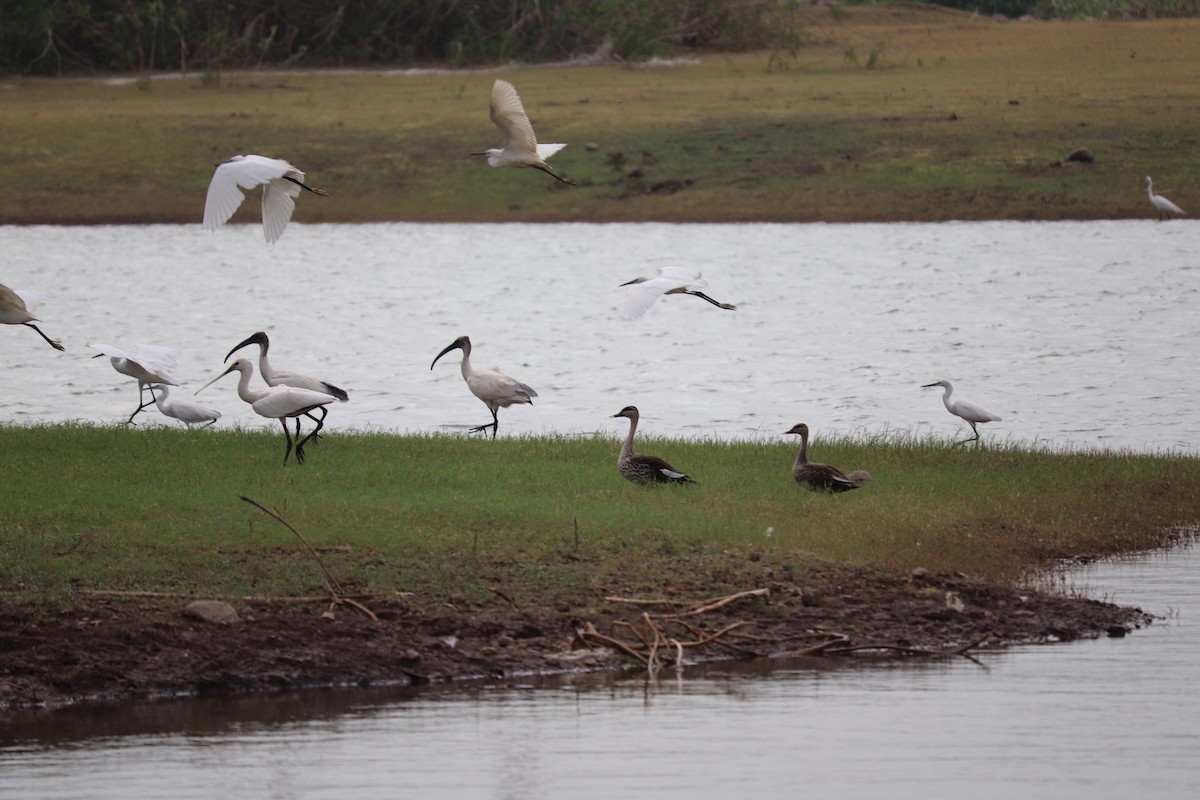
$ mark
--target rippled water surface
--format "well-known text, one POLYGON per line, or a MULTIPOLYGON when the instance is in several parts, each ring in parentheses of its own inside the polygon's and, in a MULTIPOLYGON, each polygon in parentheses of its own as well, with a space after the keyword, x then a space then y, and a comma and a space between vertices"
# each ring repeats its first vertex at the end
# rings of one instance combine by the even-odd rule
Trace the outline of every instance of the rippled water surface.
POLYGON ((1200 689, 1195 666, 1200 659, 1200 554, 1196 548, 1088 568, 1067 577, 1064 588, 1143 608, 1160 618, 1128 637, 981 653, 976 659, 841 666, 806 662, 779 664, 770 672, 718 665, 648 682, 640 675, 523 687, 512 682, 443 692, 323 692, 276 698, 152 703, 125 709, 24 716, 0 727, 0 796, 14 800, 129 797, 420 798, 435 800, 650 797, 678 798, 801 797, 995 799, 1184 800, 1200 796, 1200 689))
MULTIPOLYGON (((1124 221, 1089 223, 805 224, 291 225, 276 246, 264 244, 259 226, 239 224, 210 233, 198 226, 0 227, 4 263, 0 283, 46 294, 37 310, 47 332, 66 341, 68 352, 55 354, 32 331, 6 326, 0 333, 0 421, 121 420, 134 408, 135 384, 92 356, 88 342, 164 344, 182 349, 179 377, 189 393, 220 372, 226 350, 258 329, 271 333, 273 365, 308 372, 348 389, 352 400, 330 416, 330 429, 419 431, 456 430, 488 421, 488 411, 465 389, 453 353, 431 370, 432 357, 461 333, 472 337, 476 367, 497 366, 540 391, 535 406, 501 410, 501 434, 623 432, 623 422, 606 419, 625 404, 639 405, 647 434, 727 438, 773 437, 802 419, 819 435, 897 430, 950 436, 960 432, 935 391, 918 387, 942 377, 954 381, 959 392, 1004 418, 983 428, 990 437, 1073 446, 1195 451, 1200 438, 1197 301, 1200 288, 1200 226, 1191 222, 1124 221), (618 284, 670 264, 703 270, 712 296, 740 307, 729 313, 690 297, 667 297, 636 322, 620 319, 618 284)), ((266 424, 237 399, 231 376, 199 398, 226 414, 220 424, 266 424)))

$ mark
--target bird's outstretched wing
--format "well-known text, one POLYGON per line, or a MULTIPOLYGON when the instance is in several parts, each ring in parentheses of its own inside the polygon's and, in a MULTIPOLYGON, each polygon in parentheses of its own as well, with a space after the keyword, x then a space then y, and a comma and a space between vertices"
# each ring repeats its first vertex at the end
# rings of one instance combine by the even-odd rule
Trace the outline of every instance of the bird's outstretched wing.
MULTIPOLYGON (((269 181, 263 190, 262 203, 262 219, 265 238, 268 243, 274 243, 282 234, 294 213, 295 199, 301 193, 301 186, 292 181, 278 178, 269 181)), ((303 180, 304 174, 295 169, 291 170, 298 175, 298 180, 303 180)))
POLYGON ((700 280, 700 273, 683 267, 665 267, 660 269, 659 274, 655 277, 637 280, 624 285, 621 290, 625 292, 625 302, 622 314, 628 319, 634 319, 640 317, 664 294, 676 289, 684 289, 694 292, 707 286, 706 282, 700 280))
POLYGON ((250 189, 282 177, 293 171, 303 180, 303 175, 287 161, 255 155, 236 156, 217 166, 211 179, 205 204, 204 227, 213 231, 232 217, 244 199, 244 194, 240 189, 250 189))
POLYGON ((519 96, 512 84, 502 79, 497 79, 494 83, 490 100, 490 115, 493 122, 502 133, 504 149, 523 153, 538 154, 537 139, 519 96))

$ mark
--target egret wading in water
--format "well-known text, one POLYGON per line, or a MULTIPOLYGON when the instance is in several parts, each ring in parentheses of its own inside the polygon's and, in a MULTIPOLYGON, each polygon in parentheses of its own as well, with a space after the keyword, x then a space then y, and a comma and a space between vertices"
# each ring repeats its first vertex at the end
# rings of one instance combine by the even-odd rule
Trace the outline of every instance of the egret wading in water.
POLYGON ((136 415, 156 401, 152 391, 150 400, 144 400, 144 390, 152 384, 178 385, 178 381, 171 375, 177 367, 178 351, 174 348, 136 343, 132 352, 107 344, 95 343, 90 346, 100 353, 92 358, 108 357, 113 368, 118 372, 137 380, 139 388, 139 405, 125 423, 130 425, 136 415))
POLYGON ((205 206, 203 224, 206 229, 215 230, 231 218, 245 198, 242 188, 250 190, 262 185, 262 221, 266 242, 273 243, 279 239, 293 214, 295 201, 302 189, 322 197, 329 197, 323 189, 311 187, 303 183, 305 174, 284 160, 255 155, 238 155, 216 166, 208 191, 205 206))
POLYGON ((493 423, 471 427, 470 432, 479 432, 492 428, 492 438, 495 439, 498 429, 498 408, 510 406, 514 404, 532 404, 532 398, 537 397, 537 392, 530 387, 504 374, 497 369, 475 370, 470 363, 470 355, 472 347, 469 337, 464 335, 459 337, 440 352, 431 364, 431 370, 441 357, 453 349, 462 349, 461 373, 470 391, 488 407, 493 417, 493 423))
POLYGON ((717 301, 700 291, 708 286, 701 278, 701 273, 681 267, 665 267, 660 269, 657 276, 636 278, 621 285, 626 297, 623 313, 626 318, 632 319, 642 316, 656 301, 661 295, 682 294, 696 296, 722 309, 729 310, 737 310, 734 305, 717 301))
POLYGON ((1177 205, 1165 197, 1154 193, 1153 188, 1153 182, 1150 176, 1146 176, 1147 190, 1150 201, 1158 212, 1160 221, 1164 219, 1168 219, 1173 215, 1183 216, 1187 213, 1177 205))
POLYGON ((922 386, 922 388, 944 387, 943 401, 946 408, 950 413, 963 419, 969 424, 974 434, 974 438, 966 439, 955 444, 960 444, 970 441, 976 441, 980 438, 976 424, 992 421, 1001 421, 1001 418, 988 411, 977 404, 967 400, 952 400, 953 386, 948 380, 941 380, 922 386))
POLYGON ((794 434, 799 435, 801 440, 800 450, 792 467, 792 476, 800 484, 812 490, 822 490, 832 492, 842 492, 859 488, 861 484, 871 480, 870 476, 863 470, 856 471, 859 480, 849 477, 831 465, 808 461, 807 452, 809 429, 806 423, 797 423, 783 435, 794 434))
POLYGON ((633 452, 633 442, 639 419, 639 410, 634 406, 630 405, 613 414, 611 418, 622 417, 629 419, 630 424, 628 433, 618 458, 618 472, 627 479, 638 484, 665 483, 696 484, 688 475, 676 469, 663 459, 654 456, 633 452))
POLYGON ((149 387, 158 409, 163 415, 180 420, 190 428, 193 424, 204 423, 203 427, 207 427, 215 423, 221 416, 220 412, 187 401, 176 399, 169 399, 169 390, 166 385, 152 383, 149 387))
POLYGON ((0 324, 24 325, 34 330, 51 346, 55 349, 61 351, 65 349, 60 341, 49 337, 32 323, 39 320, 29 312, 26 301, 15 291, 0 283, 0 324))
MULTIPOLYGON (((348 394, 341 388, 307 375, 292 371, 274 369, 267 359, 270 343, 268 335, 260 330, 232 348, 223 360, 227 362, 232 354, 242 348, 252 344, 259 345, 259 371, 268 386, 287 386, 325 393, 340 402, 348 402, 348 394)), ((320 413, 319 419, 310 412, 305 414, 321 427, 329 410, 324 405, 314 409, 320 413)), ((296 437, 300 435, 300 421, 296 417, 296 437)), ((314 444, 318 442, 318 438, 313 440, 314 444)))
MULTIPOLYGON (((326 393, 288 386, 269 387, 260 389, 250 387, 250 380, 253 374, 253 365, 247 359, 239 358, 226 370, 196 392, 198 393, 233 371, 239 371, 238 396, 260 416, 279 420, 283 428, 287 442, 284 460, 285 467, 293 448, 293 440, 287 424, 287 418, 294 418, 334 401, 334 397, 326 393)), ((303 439, 299 439, 299 423, 297 419, 295 454, 297 463, 304 463, 303 447, 311 439, 317 435, 322 426, 321 422, 303 439)))
POLYGON ((519 96, 512 83, 498 78, 494 83, 490 98, 490 117, 502 135, 502 148, 493 148, 471 155, 487 157, 489 165, 493 167, 529 167, 541 170, 563 183, 578 186, 575 182, 559 176, 546 164, 546 159, 566 147, 566 143, 539 144, 519 96))

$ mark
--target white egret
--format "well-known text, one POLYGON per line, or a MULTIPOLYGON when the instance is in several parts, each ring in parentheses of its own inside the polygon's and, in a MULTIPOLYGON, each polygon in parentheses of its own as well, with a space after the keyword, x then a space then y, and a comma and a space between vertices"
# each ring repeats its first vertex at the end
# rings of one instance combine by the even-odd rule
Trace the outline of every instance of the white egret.
MULTIPOLYGON (((792 468, 792 476, 799 483, 812 490, 822 490, 832 492, 842 492, 859 488, 861 484, 831 465, 808 461, 807 452, 809 429, 806 423, 797 423, 783 435, 796 434, 801 437, 801 447, 792 468)), ((871 477, 861 470, 856 472, 866 476, 866 482, 871 477)))
POLYGON ((653 277, 639 277, 620 285, 625 293, 624 317, 631 319, 641 317, 662 295, 681 294, 696 296, 720 308, 728 310, 737 310, 734 305, 716 301, 699 290, 707 287, 707 283, 701 279, 700 273, 686 268, 669 266, 661 268, 658 275, 653 277))
POLYGON ((0 283, 0 324, 24 325, 34 330, 49 344, 55 349, 61 351, 65 349, 60 341, 49 337, 34 324, 39 319, 30 313, 25 300, 17 292, 0 283))
POLYGON ((205 206, 203 224, 206 229, 214 230, 229 220, 246 197, 240 188, 252 189, 262 184, 262 220, 266 242, 273 243, 281 236, 293 213, 295 200, 303 189, 323 198, 329 195, 322 189, 310 187, 303 182, 305 174, 284 160, 255 155, 238 155, 216 166, 208 191, 205 206))
POLYGON ((139 405, 126 422, 127 425, 146 407, 155 402, 153 392, 150 400, 143 400, 145 388, 152 384, 162 384, 177 386, 178 382, 171 373, 177 368, 178 351, 174 348, 136 343, 132 352, 107 344, 95 343, 89 345, 100 353, 92 358, 108 356, 112 367, 118 372, 137 380, 139 388, 139 405))
POLYGON ((169 389, 163 384, 151 384, 149 388, 159 411, 164 415, 184 422, 189 428, 195 423, 206 423, 202 427, 213 425, 221 416, 220 412, 187 401, 169 398, 169 389))
POLYGON ((689 476, 673 467, 666 461, 658 457, 634 452, 632 445, 639 419, 639 410, 631 405, 625 407, 611 417, 624 417, 630 420, 630 425, 628 433, 618 458, 618 470, 621 475, 632 482, 639 484, 660 483, 696 483, 689 476))
POLYGON ((1151 177, 1146 176, 1147 190, 1150 201, 1159 213, 1160 221, 1173 215, 1177 215, 1182 216, 1187 214, 1180 207, 1165 197, 1154 193, 1153 188, 1153 183, 1151 177))
POLYGON ((992 421, 1001 421, 1001 418, 988 411, 977 404, 967 400, 952 400, 953 386, 948 380, 940 380, 921 387, 928 388, 940 386, 944 388, 943 401, 946 408, 950 413, 963 419, 969 424, 975 435, 972 439, 967 439, 962 442, 978 440, 979 436, 976 424, 992 421))
POLYGON ((567 184, 578 185, 573 181, 559 176, 546 164, 546 159, 566 147, 566 143, 539 144, 519 96, 512 83, 498 78, 494 83, 490 98, 490 117, 502 134, 503 147, 471 154, 475 156, 486 156, 491 167, 530 167, 538 169, 567 184))
POLYGON ((493 423, 472 427, 470 432, 479 432, 491 428, 493 440, 498 432, 498 408, 510 406, 514 404, 532 404, 532 398, 537 397, 538 393, 530 387, 504 374, 495 368, 487 370, 475 370, 470 363, 470 355, 472 347, 469 337, 464 335, 459 337, 440 352, 431 364, 431 370, 442 356, 454 349, 462 349, 461 373, 470 391, 488 407, 493 417, 493 423))
MULTIPOLYGON (((334 397, 326 393, 288 386, 269 387, 260 389, 250 387, 250 380, 253 374, 253 365, 247 359, 239 358, 226 370, 196 392, 198 393, 233 371, 239 371, 238 396, 260 416, 279 420, 283 428, 287 442, 284 461, 285 466, 293 448, 293 440, 286 421, 289 418, 296 418, 314 409, 334 401, 334 397)), ((304 463, 303 445, 319 433, 322 426, 321 421, 304 439, 299 439, 299 423, 298 419, 295 449, 297 463, 304 463)))

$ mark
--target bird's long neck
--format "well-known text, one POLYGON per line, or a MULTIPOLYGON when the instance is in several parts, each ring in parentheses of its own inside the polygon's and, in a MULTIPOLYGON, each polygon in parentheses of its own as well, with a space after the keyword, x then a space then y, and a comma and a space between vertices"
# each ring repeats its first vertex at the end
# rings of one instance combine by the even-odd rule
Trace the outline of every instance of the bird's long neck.
POLYGON ((944 387, 943 402, 948 411, 954 413, 953 405, 950 398, 954 388, 950 386, 944 387))
POLYGON ((630 417, 630 425, 628 433, 621 451, 621 458, 631 457, 634 451, 632 446, 638 422, 638 417, 630 417))
POLYGON ((238 393, 240 398, 246 403, 253 404, 264 396, 266 390, 251 389, 250 384, 251 374, 252 370, 243 362, 242 366, 247 368, 239 369, 240 375, 238 385, 238 393))
POLYGON ((794 464, 794 468, 808 463, 807 456, 807 447, 808 439, 807 434, 800 433, 801 445, 794 464))
POLYGON ((464 347, 461 352, 463 353, 460 366, 461 372, 464 379, 469 381, 475 372, 470 362, 470 351, 464 347))
POLYGON ((268 347, 260 344, 259 369, 265 381, 270 384, 275 375, 275 371, 271 366, 268 360, 268 347))
POLYGON ((162 387, 157 390, 152 390, 156 406, 157 406, 161 413, 167 414, 165 409, 167 402, 167 397, 168 393, 166 387, 162 387))
POLYGON ((1152 201, 1154 197, 1152 180, 1149 178, 1147 178, 1147 190, 1148 196, 1152 201))

